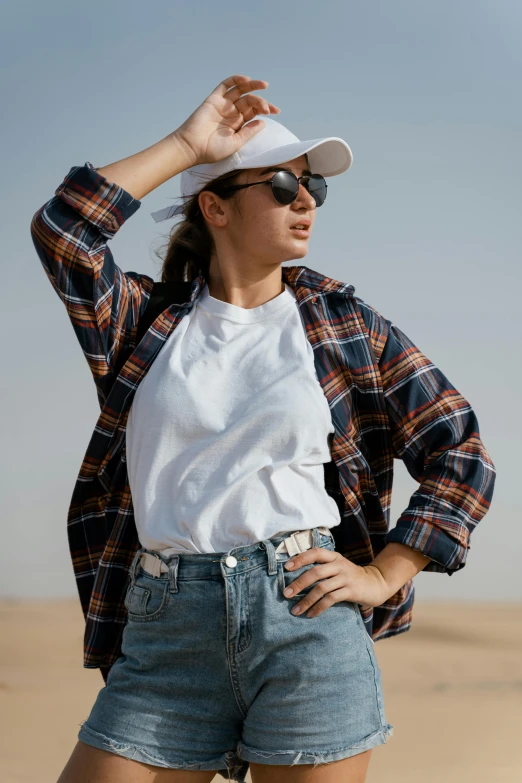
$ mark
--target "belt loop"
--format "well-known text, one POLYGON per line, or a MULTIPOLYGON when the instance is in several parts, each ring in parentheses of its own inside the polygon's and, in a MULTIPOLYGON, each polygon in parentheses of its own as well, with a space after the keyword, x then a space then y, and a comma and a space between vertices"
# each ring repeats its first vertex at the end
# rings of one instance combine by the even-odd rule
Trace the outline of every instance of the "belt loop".
POLYGON ((178 592, 178 572, 180 556, 178 555, 172 555, 169 559, 168 566, 169 568, 168 572, 168 576, 170 584, 169 588, 169 592, 176 593, 178 592))
POLYGON ((145 551, 145 547, 140 547, 135 554, 131 565, 129 571, 129 578, 130 582, 134 583, 135 579, 135 573, 141 557, 141 554, 145 551))
POLYGON ((277 574, 277 564, 274 546, 270 539, 267 539, 262 542, 267 552, 268 560, 268 574, 273 575, 277 574))
POLYGON ((318 527, 314 527, 313 530, 313 539, 312 548, 320 548, 321 542, 321 535, 318 527))

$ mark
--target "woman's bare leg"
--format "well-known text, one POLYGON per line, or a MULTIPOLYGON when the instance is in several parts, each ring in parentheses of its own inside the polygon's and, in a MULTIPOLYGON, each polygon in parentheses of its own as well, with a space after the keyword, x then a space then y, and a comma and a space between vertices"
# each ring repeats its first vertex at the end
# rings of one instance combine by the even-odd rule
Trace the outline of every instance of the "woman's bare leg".
POLYGON ((164 768, 129 759, 114 753, 97 748, 78 740, 76 745, 68 761, 59 778, 57 783, 210 783, 216 775, 218 771, 190 771, 164 768))
POLYGON ((251 762, 250 767, 253 783, 365 783, 367 771, 373 748, 363 752, 344 759, 326 764, 321 764, 315 767, 311 764, 290 766, 284 765, 265 765, 251 762))

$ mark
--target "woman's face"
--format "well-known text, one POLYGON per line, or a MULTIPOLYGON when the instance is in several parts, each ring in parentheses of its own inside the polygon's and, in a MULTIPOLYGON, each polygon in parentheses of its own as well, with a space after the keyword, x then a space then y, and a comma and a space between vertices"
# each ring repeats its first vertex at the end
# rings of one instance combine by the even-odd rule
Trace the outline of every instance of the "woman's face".
MULTIPOLYGON (((237 257, 244 264, 250 262, 258 264, 264 261, 270 265, 304 257, 308 251, 308 244, 314 225, 316 209, 315 200, 301 183, 295 202, 287 205, 281 204, 273 197, 271 185, 256 185, 236 191, 235 199, 237 207, 230 201, 221 199, 207 191, 200 194, 200 206, 208 222, 208 227, 214 238, 218 258, 237 257), (291 228, 302 220, 310 221, 307 238, 291 228)), ((270 180, 278 168, 290 170, 298 177, 310 172, 305 154, 288 162, 279 164, 275 167, 248 169, 241 172, 237 184, 255 183, 270 180)))

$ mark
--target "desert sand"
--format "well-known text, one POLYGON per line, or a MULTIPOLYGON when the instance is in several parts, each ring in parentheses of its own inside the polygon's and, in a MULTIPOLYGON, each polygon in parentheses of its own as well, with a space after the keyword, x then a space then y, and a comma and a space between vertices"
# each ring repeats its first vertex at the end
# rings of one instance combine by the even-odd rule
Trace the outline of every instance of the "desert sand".
MULTIPOLYGON (((395 732, 386 744, 373 749, 366 783, 522 783, 522 603, 416 602, 414 607, 413 626, 408 632, 376 643, 375 650, 383 676, 386 716, 395 732)), ((76 742, 80 723, 86 719, 103 681, 99 671, 82 668, 83 618, 78 600, 43 602, 1 601, 0 681, 1 715, 0 780, 4 783, 55 783, 76 742)), ((221 783, 225 779, 216 775, 213 783, 221 783)))

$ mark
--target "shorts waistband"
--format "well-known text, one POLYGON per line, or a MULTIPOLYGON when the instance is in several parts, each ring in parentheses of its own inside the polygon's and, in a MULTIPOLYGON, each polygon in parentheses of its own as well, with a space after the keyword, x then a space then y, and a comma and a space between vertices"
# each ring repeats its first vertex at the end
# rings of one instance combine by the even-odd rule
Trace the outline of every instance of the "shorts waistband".
POLYGON ((266 540, 243 546, 233 547, 227 552, 195 553, 174 553, 166 555, 164 550, 158 551, 141 547, 136 553, 131 569, 131 578, 133 579, 138 566, 149 575, 159 578, 164 578, 175 569, 177 577, 187 579, 201 577, 222 576, 225 572, 236 573, 244 571, 265 563, 269 554, 270 567, 269 574, 273 570, 273 560, 287 559, 314 546, 314 529, 317 547, 323 545, 334 537, 329 528, 322 526, 279 535, 266 540))

